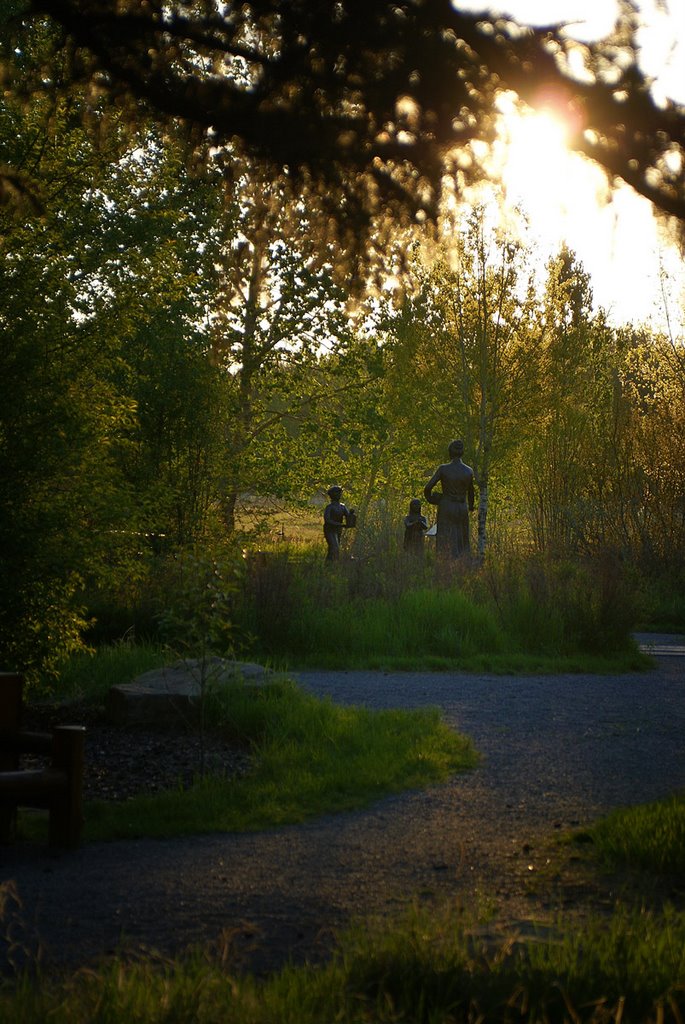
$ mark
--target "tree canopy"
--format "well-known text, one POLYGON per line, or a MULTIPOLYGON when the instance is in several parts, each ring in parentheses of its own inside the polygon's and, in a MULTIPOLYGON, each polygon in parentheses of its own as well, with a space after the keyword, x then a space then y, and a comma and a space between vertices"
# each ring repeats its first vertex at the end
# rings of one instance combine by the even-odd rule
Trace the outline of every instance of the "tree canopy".
POLYGON ((29 0, 28 13, 51 21, 62 29, 56 45, 70 50, 72 77, 154 109, 159 117, 180 118, 193 127, 199 147, 210 145, 236 156, 235 144, 289 175, 300 189, 307 182, 330 216, 320 221, 320 229, 344 227, 345 243, 369 237, 384 215, 400 225, 437 217, 445 183, 458 192, 483 170, 473 143, 488 143, 495 137, 498 95, 509 90, 530 106, 552 105, 571 127, 570 145, 599 163, 612 179, 622 179, 666 213, 685 221, 685 107, 656 98, 638 62, 637 9, 633 0, 623 0, 613 35, 595 43, 579 43, 559 24, 528 29, 505 17, 466 13, 450 0, 339 0, 333 3, 313 3, 309 0, 252 0, 250 4, 202 0, 29 0))

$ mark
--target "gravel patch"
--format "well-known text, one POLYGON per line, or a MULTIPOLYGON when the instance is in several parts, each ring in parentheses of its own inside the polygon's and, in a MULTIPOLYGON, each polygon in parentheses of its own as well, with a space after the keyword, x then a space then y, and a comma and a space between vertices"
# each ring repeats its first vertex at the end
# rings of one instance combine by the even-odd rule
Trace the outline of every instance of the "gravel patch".
MULTIPOLYGON (((145 840, 89 844, 71 853, 51 854, 37 845, 17 844, 0 850, 5 897, 0 936, 0 969, 10 972, 36 960, 48 967, 72 967, 95 962, 115 952, 177 954, 193 944, 221 950, 233 968, 267 972, 290 960, 315 962, 329 954, 339 928, 360 915, 393 913, 411 904, 449 899, 467 907, 494 901, 502 917, 520 920, 555 910, 534 880, 545 873, 550 836, 591 822, 611 808, 650 801, 685 787, 685 656, 659 650, 654 671, 617 676, 572 675, 521 677, 444 673, 298 672, 302 686, 342 704, 363 704, 373 708, 439 706, 448 723, 472 737, 483 758, 479 767, 439 786, 382 800, 368 810, 325 817, 306 824, 244 835, 213 835, 168 841, 145 840)), ((558 898, 573 903, 572 885, 558 898)), ((660 644, 682 644, 678 638, 660 638, 660 644)))
MULTIPOLYGON (((74 702, 67 709, 49 704, 27 707, 23 716, 24 729, 49 732, 56 724, 77 724, 86 726, 85 747, 84 800, 125 801, 137 795, 152 794, 179 787, 188 788, 203 771, 228 778, 240 776, 250 769, 252 760, 247 746, 227 742, 207 730, 201 740, 199 733, 177 728, 158 728, 136 724, 125 726, 112 724, 106 719, 104 711, 74 702)), ((20 766, 25 768, 42 767, 48 763, 45 757, 24 754, 20 766)))

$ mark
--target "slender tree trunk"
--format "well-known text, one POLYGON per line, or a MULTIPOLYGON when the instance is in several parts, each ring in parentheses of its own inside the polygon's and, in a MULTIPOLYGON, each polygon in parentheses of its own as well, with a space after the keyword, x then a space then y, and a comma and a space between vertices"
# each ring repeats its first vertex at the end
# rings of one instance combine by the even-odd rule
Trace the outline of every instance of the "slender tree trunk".
POLYGON ((224 523, 229 534, 235 531, 235 513, 239 492, 244 485, 242 466, 244 455, 249 446, 254 424, 253 400, 254 380, 262 356, 256 344, 260 297, 264 274, 261 248, 255 247, 251 259, 251 268, 247 286, 247 293, 244 297, 244 325, 241 356, 242 365, 238 374, 238 408, 235 422, 227 442, 230 448, 229 458, 231 463, 227 486, 222 504, 224 523))
MULTIPOLYGON (((357 510, 357 520, 358 524, 366 524, 368 520, 368 513, 374 493, 376 482, 381 461, 381 450, 378 448, 373 451, 371 459, 367 486, 357 510)), ((358 552, 360 548, 363 535, 363 530, 355 529, 352 547, 352 552, 358 552)))
POLYGON ((229 535, 235 532, 235 513, 238 494, 234 488, 230 488, 225 492, 222 504, 223 519, 226 530, 229 535))
POLYGON ((486 537, 486 527, 488 507, 488 487, 487 476, 485 476, 479 485, 478 521, 477 530, 477 555, 481 561, 485 556, 487 535, 486 537))

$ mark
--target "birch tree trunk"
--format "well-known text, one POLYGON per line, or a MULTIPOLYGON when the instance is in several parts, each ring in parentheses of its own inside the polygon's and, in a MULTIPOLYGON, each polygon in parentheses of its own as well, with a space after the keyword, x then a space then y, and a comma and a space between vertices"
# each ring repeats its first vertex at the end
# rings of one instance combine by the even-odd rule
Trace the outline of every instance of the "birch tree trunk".
POLYGON ((487 541, 486 528, 488 508, 488 487, 487 476, 483 476, 479 485, 478 517, 477 524, 477 555, 479 560, 483 560, 485 556, 486 546, 487 541))

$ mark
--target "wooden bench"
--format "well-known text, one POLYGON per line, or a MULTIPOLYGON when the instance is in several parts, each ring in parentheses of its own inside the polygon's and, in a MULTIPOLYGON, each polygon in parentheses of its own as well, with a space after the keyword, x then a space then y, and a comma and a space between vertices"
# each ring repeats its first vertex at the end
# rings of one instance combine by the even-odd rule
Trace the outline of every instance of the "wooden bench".
POLYGON ((23 806, 49 810, 49 842, 51 846, 73 848, 80 843, 83 820, 82 797, 85 742, 85 726, 57 726, 49 733, 27 731, 21 727, 23 700, 24 676, 17 673, 0 673, 0 842, 10 842, 15 834, 17 808, 23 806), (20 769, 21 754, 41 754, 50 758, 50 765, 44 768, 20 769))

